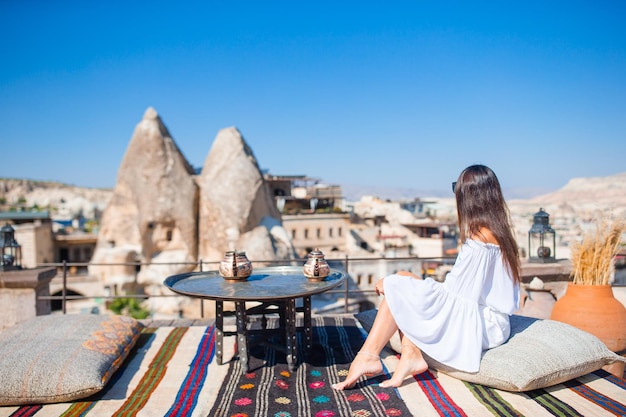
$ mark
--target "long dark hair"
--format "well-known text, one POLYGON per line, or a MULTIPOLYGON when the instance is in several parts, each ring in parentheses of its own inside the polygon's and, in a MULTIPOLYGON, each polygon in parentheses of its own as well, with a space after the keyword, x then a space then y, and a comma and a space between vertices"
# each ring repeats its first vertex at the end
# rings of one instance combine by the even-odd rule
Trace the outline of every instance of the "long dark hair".
POLYGON ((513 234, 509 210, 502 193, 498 179, 491 169, 483 165, 472 165, 463 170, 459 177, 455 186, 455 193, 461 241, 465 242, 466 238, 479 234, 480 229, 484 227, 490 230, 499 244, 503 257, 511 272, 515 281, 519 284, 521 277, 521 270, 518 246, 513 234))

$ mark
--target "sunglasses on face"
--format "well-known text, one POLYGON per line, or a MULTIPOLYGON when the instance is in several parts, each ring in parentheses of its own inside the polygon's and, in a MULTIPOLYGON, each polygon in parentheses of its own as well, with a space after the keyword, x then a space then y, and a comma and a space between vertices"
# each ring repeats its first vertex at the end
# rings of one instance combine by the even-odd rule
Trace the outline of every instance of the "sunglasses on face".
POLYGON ((455 193, 456 183, 457 182, 452 182, 452 189, 453 193, 455 193))

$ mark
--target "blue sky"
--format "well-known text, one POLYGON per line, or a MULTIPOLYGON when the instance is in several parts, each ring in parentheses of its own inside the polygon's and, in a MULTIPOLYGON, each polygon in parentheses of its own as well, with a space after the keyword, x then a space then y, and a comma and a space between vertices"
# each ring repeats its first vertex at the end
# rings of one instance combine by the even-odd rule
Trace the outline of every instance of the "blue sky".
POLYGON ((261 168, 277 175, 310 175, 330 184, 413 188, 419 190, 447 190, 465 166, 479 162, 493 167, 506 189, 558 190, 572 177, 606 176, 626 171, 626 3, 615 1, 443 2, 213 2, 116 1, 98 2, 0 0, 0 59, 0 139, 2 150, 0 177, 52 180, 88 187, 114 187, 118 169, 134 129, 148 107, 155 107, 186 158, 195 166, 202 166, 219 129, 236 125, 251 146, 261 168))

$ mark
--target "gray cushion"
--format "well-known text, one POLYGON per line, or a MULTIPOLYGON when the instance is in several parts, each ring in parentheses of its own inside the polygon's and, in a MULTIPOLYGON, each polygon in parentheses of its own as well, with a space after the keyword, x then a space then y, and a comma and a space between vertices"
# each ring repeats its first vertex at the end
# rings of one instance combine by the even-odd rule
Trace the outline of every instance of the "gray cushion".
MULTIPOLYGON (((618 361, 626 362, 626 358, 622 357, 611 351, 595 336, 562 322, 536 319, 513 314, 511 318, 511 335, 508 341, 502 345, 484 352, 481 360, 480 369, 476 374, 460 371, 442 364, 425 355, 430 368, 435 369, 462 380, 514 392, 526 391, 551 386, 583 375, 618 361)), ((377 311, 370 310, 356 315, 363 327, 369 332, 377 311)), ((389 346, 398 352, 401 350, 399 338, 395 336, 389 346)))
POLYGON ((50 315, 37 317, 13 326, 0 332, 0 405, 35 404, 70 401, 86 397, 101 390, 120 366, 137 340, 143 325, 132 318, 120 316, 80 315, 50 315))

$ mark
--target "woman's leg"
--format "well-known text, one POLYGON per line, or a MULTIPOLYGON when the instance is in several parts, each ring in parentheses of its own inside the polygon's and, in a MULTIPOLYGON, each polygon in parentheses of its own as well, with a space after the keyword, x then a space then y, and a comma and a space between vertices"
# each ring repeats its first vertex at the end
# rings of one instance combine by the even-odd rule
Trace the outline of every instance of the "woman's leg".
POLYGON ((371 329, 361 349, 354 359, 349 370, 348 375, 344 381, 333 385, 332 387, 337 390, 341 390, 353 387, 361 376, 382 373, 382 365, 380 361, 379 354, 392 336, 398 329, 394 319, 384 298, 383 297, 371 329))
POLYGON ((402 341, 402 348, 401 357, 397 367, 395 369, 391 379, 380 383, 380 387, 397 387, 401 385, 406 377, 424 372, 429 368, 423 356, 421 350, 416 346, 407 338, 403 336, 402 341))

